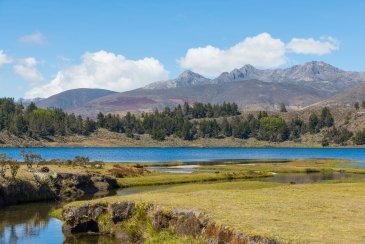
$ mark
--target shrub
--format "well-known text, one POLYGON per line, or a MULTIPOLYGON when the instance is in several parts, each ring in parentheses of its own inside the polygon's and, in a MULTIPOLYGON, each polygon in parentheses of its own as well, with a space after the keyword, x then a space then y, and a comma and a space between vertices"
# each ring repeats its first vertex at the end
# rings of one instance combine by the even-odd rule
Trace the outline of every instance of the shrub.
POLYGON ((109 173, 114 176, 118 178, 131 177, 139 176, 144 174, 144 170, 145 171, 143 167, 142 168, 138 167, 134 167, 118 165, 116 164, 117 165, 113 165, 113 168, 109 170, 109 173))
POLYGON ((31 172, 33 171, 33 164, 37 164, 37 168, 39 164, 42 160, 43 160, 41 156, 42 155, 36 154, 32 153, 34 152, 22 150, 21 152, 22 158, 23 156, 24 161, 27 165, 28 171, 31 172))
POLYGON ((353 140, 355 144, 360 145, 364 145, 365 143, 365 129, 363 129, 363 130, 356 133, 354 138, 353 140))
POLYGON ((349 131, 345 128, 340 128, 338 129, 334 127, 325 134, 323 140, 327 140, 329 142, 333 142, 337 144, 344 145, 353 135, 353 133, 349 131))
POLYGON ((91 160, 87 157, 80 156, 76 156, 73 161, 72 165, 75 166, 86 167, 86 166, 90 161, 91 160))
POLYGON ((11 175, 14 180, 16 176, 20 167, 19 163, 18 162, 14 160, 10 160, 9 163, 11 175))
POLYGON ((0 156, 0 177, 5 178, 6 173, 7 169, 7 160, 6 162, 7 157, 5 153, 1 153, 0 156))

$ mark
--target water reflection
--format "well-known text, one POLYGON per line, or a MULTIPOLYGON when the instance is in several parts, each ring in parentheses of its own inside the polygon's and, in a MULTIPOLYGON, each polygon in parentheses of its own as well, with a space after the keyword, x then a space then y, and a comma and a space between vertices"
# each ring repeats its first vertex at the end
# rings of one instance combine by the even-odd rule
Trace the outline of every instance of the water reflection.
POLYGON ((63 236, 61 231, 60 233, 62 222, 49 216, 50 211, 56 207, 56 203, 37 203, 35 204, 28 204, 6 207, 8 208, 1 209, 0 220, 0 242, 3 243, 54 243, 63 243, 63 236))
POLYGON ((50 212, 59 206, 57 203, 49 202, 42 203, 25 204, 7 207, 0 210, 0 244, 46 244, 50 243, 55 244, 62 243, 66 244, 81 243, 91 243, 104 244, 115 243, 114 239, 109 236, 87 235, 68 238, 66 240, 62 232, 62 222, 56 218, 50 217, 50 212))

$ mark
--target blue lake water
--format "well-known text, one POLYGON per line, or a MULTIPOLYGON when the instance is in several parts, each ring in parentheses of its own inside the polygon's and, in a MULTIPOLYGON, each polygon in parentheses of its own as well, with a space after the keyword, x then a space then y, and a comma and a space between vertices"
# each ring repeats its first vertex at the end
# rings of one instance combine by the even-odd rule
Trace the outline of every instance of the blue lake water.
MULTIPOLYGON (((365 166, 365 149, 359 148, 31 148, 23 150, 30 150, 37 154, 41 154, 44 159, 72 159, 76 156, 86 156, 93 160, 101 160, 111 162, 158 162, 181 161, 185 162, 196 161, 205 161, 221 159, 282 159, 305 158, 338 158, 355 160, 359 161, 361 166, 365 166)), ((1 148, 0 153, 4 152, 10 157, 18 160, 22 159, 20 154, 21 148, 1 148)))

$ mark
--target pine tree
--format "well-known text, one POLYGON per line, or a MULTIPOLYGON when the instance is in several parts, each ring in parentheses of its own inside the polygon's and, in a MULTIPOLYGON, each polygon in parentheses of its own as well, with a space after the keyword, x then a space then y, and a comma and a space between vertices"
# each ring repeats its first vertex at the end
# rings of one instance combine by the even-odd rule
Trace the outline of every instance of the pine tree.
POLYGON ((287 112, 287 111, 286 107, 284 103, 281 103, 280 106, 280 112, 287 112))
POLYGON ((321 128, 324 127, 330 127, 334 125, 334 120, 331 113, 329 108, 328 107, 324 107, 322 110, 320 119, 320 123, 319 123, 321 128))
POLYGON ((360 106, 359 102, 355 102, 354 104, 354 108, 357 110, 359 110, 360 106))
POLYGON ((229 122, 228 121, 227 117, 224 117, 221 124, 221 130, 223 134, 227 137, 233 136, 232 135, 232 128, 229 122))
POLYGON ((309 118, 308 124, 308 128, 309 132, 313 134, 314 133, 318 133, 319 131, 319 120, 316 114, 314 113, 312 113, 309 118))

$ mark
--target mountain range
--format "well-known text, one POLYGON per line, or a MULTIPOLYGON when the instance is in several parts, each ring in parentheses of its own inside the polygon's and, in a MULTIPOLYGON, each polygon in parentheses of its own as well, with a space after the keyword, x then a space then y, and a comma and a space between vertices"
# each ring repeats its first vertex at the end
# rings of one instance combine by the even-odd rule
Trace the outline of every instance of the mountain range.
POLYGON ((235 102, 241 109, 252 110, 276 110, 282 102, 290 109, 300 109, 314 104, 345 105, 355 99, 365 99, 365 93, 359 92, 359 87, 365 88, 365 72, 345 71, 323 62, 313 61, 301 65, 297 65, 284 69, 258 69, 249 64, 237 69, 223 73, 216 78, 210 79, 191 71, 185 71, 175 79, 155 82, 141 88, 122 93, 99 89, 76 89, 63 92, 45 99, 37 100, 36 104, 41 107, 59 107, 69 112, 86 116, 95 117, 97 113, 123 113, 127 111, 139 112, 144 111, 150 111, 168 106, 172 107, 185 102, 191 103, 196 102, 212 103, 235 102), (353 96, 354 92, 358 95, 353 96))

